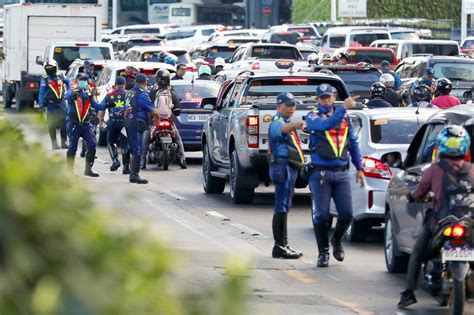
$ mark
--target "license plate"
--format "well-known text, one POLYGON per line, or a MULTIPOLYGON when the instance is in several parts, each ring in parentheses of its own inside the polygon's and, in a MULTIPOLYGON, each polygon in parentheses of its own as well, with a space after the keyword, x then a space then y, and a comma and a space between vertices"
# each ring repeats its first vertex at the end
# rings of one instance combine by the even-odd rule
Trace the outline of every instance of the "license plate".
POLYGON ((443 253, 443 260, 446 261, 474 261, 474 248, 444 248, 443 253))
POLYGON ((210 115, 204 114, 190 114, 187 117, 189 122, 190 121, 206 121, 209 116, 210 115))
POLYGON ((162 141, 160 142, 167 144, 172 143, 172 141, 171 137, 163 137, 159 139, 162 141))

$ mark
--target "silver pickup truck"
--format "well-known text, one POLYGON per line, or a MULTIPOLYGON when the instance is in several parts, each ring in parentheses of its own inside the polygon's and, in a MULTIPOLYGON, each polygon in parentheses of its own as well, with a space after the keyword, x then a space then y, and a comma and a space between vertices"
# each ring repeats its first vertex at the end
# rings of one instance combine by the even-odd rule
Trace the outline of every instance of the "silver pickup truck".
MULTIPOLYGON (((255 73, 247 71, 224 83, 221 87, 217 99, 204 99, 201 105, 206 108, 215 110, 204 125, 202 135, 203 163, 203 185, 205 193, 222 193, 225 188, 225 183, 229 180, 231 200, 235 203, 252 203, 255 189, 262 182, 269 186, 270 181, 268 173, 268 128, 273 116, 276 112, 276 96, 281 92, 292 92, 298 101, 297 110, 292 118, 293 121, 301 120, 315 106, 315 93, 317 85, 327 82, 336 88, 339 102, 348 97, 349 93, 343 81, 337 76, 323 73, 285 72, 275 72, 255 73)), ((300 138, 306 159, 309 159, 309 135, 301 131, 300 138)), ((297 188, 302 188, 306 185, 297 183, 297 188)))

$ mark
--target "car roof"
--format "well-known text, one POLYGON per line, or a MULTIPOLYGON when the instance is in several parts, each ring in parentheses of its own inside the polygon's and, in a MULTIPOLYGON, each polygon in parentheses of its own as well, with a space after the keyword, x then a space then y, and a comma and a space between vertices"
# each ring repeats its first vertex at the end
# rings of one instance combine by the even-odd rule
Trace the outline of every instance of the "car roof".
POLYGON ((148 29, 160 27, 168 27, 170 28, 176 25, 172 24, 134 24, 136 25, 131 25, 118 27, 112 30, 113 31, 121 29, 148 29))
POLYGON ((439 111, 433 115, 429 118, 429 122, 432 122, 436 120, 442 120, 447 121, 451 124, 462 125, 466 124, 467 121, 469 125, 474 125, 474 105, 470 104, 462 104, 464 105, 459 105, 448 109, 439 111))
POLYGON ((342 81, 339 76, 316 72, 295 72, 291 73, 282 71, 268 71, 264 70, 254 71, 247 71, 243 70, 237 77, 246 76, 250 76, 253 78, 264 78, 287 77, 292 76, 290 77, 321 78, 327 78, 336 79, 342 81))
POLYGON ((367 116, 370 120, 379 119, 385 119, 390 118, 394 119, 407 118, 411 118, 415 119, 416 117, 423 118, 424 121, 428 120, 438 109, 428 108, 424 108, 423 110, 413 107, 387 107, 383 108, 375 108, 369 109, 365 108, 361 110, 353 110, 349 113, 358 113, 367 116), (418 111, 418 114, 415 113, 418 111))
POLYGON ((50 46, 70 46, 72 47, 84 45, 85 47, 89 46, 94 47, 111 47, 111 44, 104 42, 98 42, 78 41, 72 41, 70 42, 54 42, 50 43, 50 46))
POLYGON ((245 46, 254 47, 276 46, 279 47, 292 47, 297 48, 297 46, 291 44, 287 44, 271 43, 247 43, 241 46, 242 47, 247 47, 245 46))
POLYGON ((118 60, 107 63, 106 66, 115 69, 120 69, 130 65, 135 66, 139 68, 159 68, 166 69, 172 72, 176 72, 175 67, 165 63, 157 62, 146 62, 124 61, 119 61, 118 60))
POLYGON ((460 62, 467 62, 474 63, 474 59, 468 56, 444 56, 432 55, 426 54, 428 55, 416 55, 405 58, 403 61, 409 61, 415 59, 421 59, 425 58, 429 59, 429 62, 437 61, 448 62, 452 61, 453 62, 459 61, 460 62))
POLYGON ((174 28, 170 33, 173 32, 178 32, 194 30, 199 30, 213 28, 217 29, 222 27, 222 25, 218 24, 213 24, 209 25, 202 25, 190 26, 174 28))
POLYGON ((135 46, 129 49, 129 50, 146 51, 187 51, 187 49, 185 48, 180 47, 176 46, 163 46, 157 45, 155 46, 135 46))
POLYGON ((353 31, 383 31, 388 33, 389 32, 388 28, 382 27, 362 26, 342 26, 338 27, 332 27, 326 30, 325 34, 346 34, 353 31))

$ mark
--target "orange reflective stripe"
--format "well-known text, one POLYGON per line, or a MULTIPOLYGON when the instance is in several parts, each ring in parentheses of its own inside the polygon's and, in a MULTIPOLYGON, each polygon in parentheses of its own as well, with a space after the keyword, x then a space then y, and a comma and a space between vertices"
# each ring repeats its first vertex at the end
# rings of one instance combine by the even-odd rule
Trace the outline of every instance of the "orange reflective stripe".
POLYGON ((61 99, 62 98, 63 90, 63 84, 61 80, 61 84, 57 84, 55 81, 51 80, 50 80, 48 85, 51 89, 57 98, 57 99, 61 99))
POLYGON ((338 150, 336 145, 331 134, 331 133, 335 133, 335 131, 333 128, 332 130, 326 131, 325 132, 326 137, 336 157, 338 157, 338 150))
POLYGON ((90 101, 86 102, 86 109, 84 112, 84 106, 82 100, 83 99, 77 98, 79 99, 75 100, 75 105, 78 118, 79 122, 83 122, 85 117, 86 117, 88 112, 90 108, 90 101), (80 106, 80 110, 79 108, 80 106))
POLYGON ((301 162, 304 163, 304 157, 300 142, 298 137, 294 130, 291 134, 290 137, 291 139, 296 148, 301 159, 301 162))

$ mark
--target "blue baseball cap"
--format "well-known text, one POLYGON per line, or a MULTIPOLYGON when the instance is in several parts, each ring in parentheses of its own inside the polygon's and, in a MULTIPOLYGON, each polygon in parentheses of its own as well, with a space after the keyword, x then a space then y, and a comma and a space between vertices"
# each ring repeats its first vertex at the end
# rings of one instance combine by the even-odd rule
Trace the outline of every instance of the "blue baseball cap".
POLYGON ((334 88, 331 85, 325 83, 318 85, 318 86, 316 90, 316 94, 318 98, 324 96, 333 96, 334 92, 334 88))
POLYGON ((282 103, 287 106, 292 106, 296 104, 296 102, 292 93, 280 93, 277 97, 277 102, 278 104, 282 103))
POLYGON ((432 77, 433 77, 434 73, 432 69, 428 67, 425 69, 425 73, 432 77))
POLYGON ((136 78, 135 82, 138 83, 143 83, 147 82, 147 77, 143 74, 141 73, 137 75, 136 78))
POLYGON ((382 68, 385 68, 390 66, 390 64, 387 60, 383 60, 380 65, 381 65, 382 68))
POLYGON ((122 76, 117 76, 115 82, 116 85, 122 85, 126 84, 126 79, 122 76))

